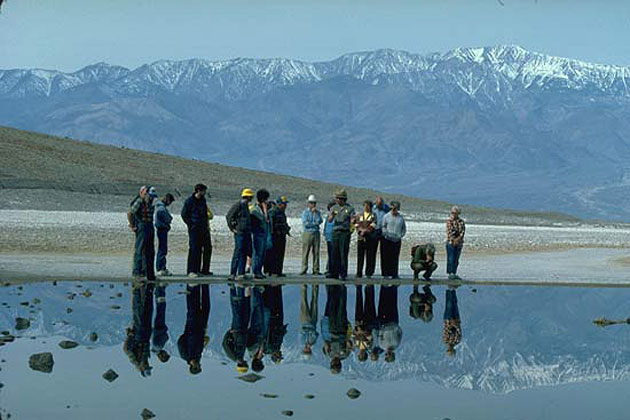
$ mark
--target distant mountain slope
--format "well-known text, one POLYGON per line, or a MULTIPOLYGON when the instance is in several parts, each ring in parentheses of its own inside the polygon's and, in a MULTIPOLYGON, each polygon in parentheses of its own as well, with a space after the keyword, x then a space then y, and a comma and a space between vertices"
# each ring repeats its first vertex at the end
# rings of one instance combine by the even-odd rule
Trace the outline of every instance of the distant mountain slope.
MULTIPOLYGON (((307 195, 316 194, 323 208, 339 185, 299 178, 152 153, 124 148, 59 138, 0 126, 0 208, 23 208, 73 210, 100 210, 115 211, 126 210, 132 197, 142 184, 155 185, 162 194, 169 190, 177 196, 186 196, 191 193, 194 183, 203 182, 209 186, 214 208, 222 215, 238 198, 242 187, 269 188, 273 198, 280 194, 287 194, 293 203, 289 208, 290 215, 297 215, 302 212, 307 195)), ((532 225, 581 224, 580 220, 567 214, 516 211, 510 210, 463 206, 467 220, 478 223, 532 225)), ((448 213, 450 203, 428 200, 389 193, 384 195, 386 200, 400 200, 404 205, 403 211, 408 218, 418 220, 443 220, 448 213)), ((364 199, 373 199, 380 194, 377 190, 346 187, 352 204, 359 208, 364 199)), ((177 200, 175 207, 179 208, 182 200, 177 200)))
POLYGON ((630 68, 593 64, 530 52, 514 45, 483 48, 461 48, 442 54, 417 55, 402 51, 382 50, 348 54, 328 62, 311 63, 285 59, 259 59, 160 61, 133 69, 99 63, 72 73, 32 69, 0 70, 0 124, 32 130, 240 166, 421 196, 492 206, 563 211, 583 217, 629 220, 630 196, 630 68))

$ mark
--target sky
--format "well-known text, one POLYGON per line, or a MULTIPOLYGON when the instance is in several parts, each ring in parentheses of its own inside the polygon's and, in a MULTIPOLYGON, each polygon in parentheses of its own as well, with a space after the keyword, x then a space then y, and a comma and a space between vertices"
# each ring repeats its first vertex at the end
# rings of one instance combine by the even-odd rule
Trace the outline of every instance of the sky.
POLYGON ((385 1, 329 0, 255 1, 169 0, 5 0, 0 18, 0 69, 33 67, 73 71, 98 61, 132 68, 161 59, 203 58, 213 60, 240 57, 282 57, 312 61, 329 60, 345 53, 383 48, 401 49, 417 53, 443 52, 453 48, 516 44, 528 49, 548 54, 607 64, 630 65, 630 1, 619 0, 393 0, 385 1))

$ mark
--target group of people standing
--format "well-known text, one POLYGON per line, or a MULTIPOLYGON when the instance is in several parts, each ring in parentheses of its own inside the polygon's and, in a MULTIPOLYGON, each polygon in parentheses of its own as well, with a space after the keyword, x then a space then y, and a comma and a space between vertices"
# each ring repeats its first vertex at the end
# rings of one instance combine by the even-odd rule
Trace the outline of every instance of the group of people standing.
MULTIPOLYGON (((402 242, 407 232, 405 217, 400 213, 401 203, 393 200, 388 206, 380 196, 374 203, 366 199, 358 215, 348 201, 348 194, 343 188, 334 193, 334 200, 328 203, 325 216, 318 208, 316 196, 310 195, 307 200, 307 207, 302 213, 302 254, 301 275, 307 275, 310 258, 312 275, 320 275, 320 256, 322 228, 328 256, 325 273, 327 278, 345 280, 348 276, 348 260, 352 234, 357 233, 357 278, 371 278, 375 275, 377 255, 380 249, 380 265, 382 278, 399 279, 399 264, 402 242)), ((270 192, 263 188, 255 192, 247 187, 241 191, 241 197, 226 213, 226 222, 234 238, 234 246, 230 267, 230 280, 245 280, 250 270, 255 280, 271 276, 284 277, 284 259, 286 250, 287 236, 291 236, 291 228, 287 221, 286 211, 289 201, 285 195, 270 201, 270 192)), ((136 235, 134 254, 133 276, 154 279, 156 269, 159 276, 167 276, 171 274, 166 267, 166 256, 168 252, 168 236, 173 218, 168 209, 174 201, 173 194, 167 194, 159 201, 154 187, 143 186, 132 202, 128 214, 129 227, 136 235), (159 243, 155 271, 153 266, 155 250, 154 239, 156 229, 159 243)), ((214 215, 206 199, 208 187, 198 183, 182 207, 181 216, 188 229, 189 249, 187 264, 187 275, 192 278, 213 274, 210 270, 212 247, 210 223, 214 215)), ((457 271, 464 241, 465 223, 460 217, 460 208, 454 206, 446 223, 447 274, 450 280, 458 280, 457 271)), ((422 271, 427 281, 437 268, 434 244, 423 243, 412 247, 411 266, 416 280, 422 271)))

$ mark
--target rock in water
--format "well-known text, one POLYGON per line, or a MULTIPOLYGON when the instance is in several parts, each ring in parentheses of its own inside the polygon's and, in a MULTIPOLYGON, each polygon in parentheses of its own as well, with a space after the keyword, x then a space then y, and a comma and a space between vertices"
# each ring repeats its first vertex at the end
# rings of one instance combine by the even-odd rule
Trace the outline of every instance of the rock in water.
POLYGON ((143 420, 147 420, 156 417, 156 415, 150 410, 146 408, 144 408, 141 413, 141 416, 143 420))
POLYGON ((47 373, 51 373, 53 369, 54 363, 52 353, 48 352, 32 354, 29 359, 29 367, 33 370, 42 372, 47 373))
POLYGON ((97 333, 93 332, 92 332, 89 337, 90 341, 95 342, 98 340, 98 336, 97 333))
POLYGON ((63 349, 71 349, 77 347, 79 344, 73 341, 69 340, 64 340, 58 343, 59 347, 63 349))
POLYGON ((315 397, 315 396, 311 394, 308 394, 304 395, 304 398, 307 399, 314 399, 315 397))
POLYGON ((283 413, 282 414, 289 417, 293 416, 294 412, 290 410, 285 410, 281 412, 283 413))
POLYGON ((119 375, 114 371, 114 370, 110 369, 106 371, 102 376, 104 379, 111 383, 117 379, 119 375))
POLYGON ((30 320, 25 318, 17 317, 15 320, 16 324, 15 325, 15 329, 18 330, 24 330, 30 328, 31 322, 30 324, 30 320))
POLYGON ((261 393, 260 396, 264 397, 262 398, 266 398, 273 399, 278 398, 278 396, 277 394, 261 393))
POLYGON ((251 373, 237 377, 241 380, 250 383, 254 383, 264 378, 264 377, 255 373, 251 373))
POLYGON ((347 393, 348 398, 352 399, 356 399, 360 397, 361 393, 360 391, 355 388, 352 388, 348 390, 347 393))

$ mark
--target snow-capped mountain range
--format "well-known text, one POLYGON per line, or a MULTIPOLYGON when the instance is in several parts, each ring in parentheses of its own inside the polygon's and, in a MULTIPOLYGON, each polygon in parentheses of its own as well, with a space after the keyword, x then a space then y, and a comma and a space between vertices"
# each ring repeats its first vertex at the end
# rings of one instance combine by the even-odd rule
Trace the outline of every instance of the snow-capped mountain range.
POLYGON ((558 210, 587 217, 629 220, 630 198, 630 67, 594 64, 531 52, 515 45, 480 48, 459 48, 443 54, 422 55, 388 49, 347 54, 331 61, 314 63, 285 59, 258 59, 159 61, 133 69, 98 63, 72 73, 35 69, 0 70, 0 124, 47 133, 325 180, 474 204, 536 210, 558 210))
POLYGON ((311 63, 303 61, 286 59, 238 59, 218 61, 195 59, 179 61, 160 60, 131 70, 124 67, 100 63, 88 66, 72 73, 51 70, 33 69, 0 70, 0 96, 12 98, 39 96, 50 97, 81 86, 94 83, 108 83, 116 94, 144 95, 160 90, 178 93, 195 93, 203 97, 222 96, 226 99, 235 100, 281 87, 304 83, 313 83, 342 76, 352 77, 372 84, 400 84, 416 92, 431 92, 430 83, 440 79, 444 82, 449 82, 471 97, 509 95, 510 90, 560 88, 579 90, 590 89, 592 93, 630 96, 630 67, 586 63, 576 60, 549 56, 529 51, 517 46, 499 46, 482 48, 458 48, 447 53, 423 55, 388 49, 347 54, 331 61, 311 63))

